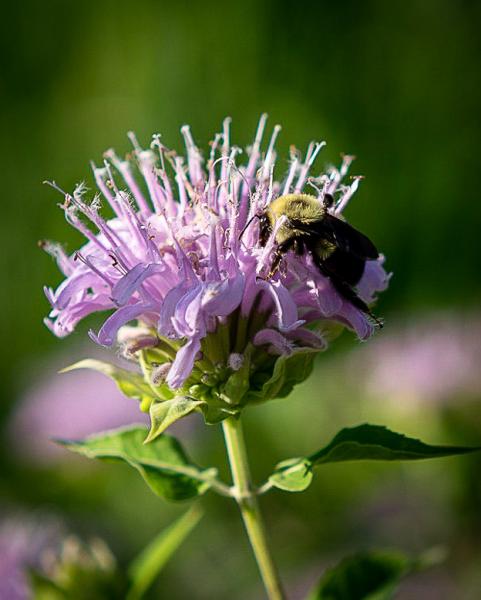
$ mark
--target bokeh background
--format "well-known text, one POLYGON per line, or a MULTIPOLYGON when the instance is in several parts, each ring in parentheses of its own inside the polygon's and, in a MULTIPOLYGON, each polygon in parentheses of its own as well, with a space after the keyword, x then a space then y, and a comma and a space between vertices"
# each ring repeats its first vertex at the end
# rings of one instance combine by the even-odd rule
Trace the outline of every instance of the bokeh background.
MULTIPOLYGON (((66 225, 55 193, 41 182, 52 178, 67 190, 83 178, 92 183, 88 162, 113 145, 120 154, 130 149, 125 134, 131 128, 145 145, 156 131, 170 147, 181 148, 180 125, 189 122, 199 146, 205 149, 226 115, 233 117, 233 139, 241 147, 250 143, 261 111, 283 127, 279 143, 280 168, 286 167, 289 144, 303 149, 312 139, 329 141, 317 164, 338 162, 341 151, 357 155, 351 173, 366 176, 348 212, 349 220, 376 241, 395 276, 375 311, 387 321, 377 338, 362 345, 347 333, 318 361, 314 375, 291 398, 249 411, 246 425, 254 473, 259 479, 280 459, 312 451, 326 443, 339 428, 369 420, 435 443, 481 444, 481 271, 479 173, 481 138, 481 3, 466 0, 303 2, 244 0, 237 3, 87 0, 79 2, 25 0, 2 5, 0 125, 2 177, 1 255, 2 270, 0 367, 2 448, 0 455, 0 534, 11 540, 49 523, 87 539, 97 534, 107 542, 122 566, 185 507, 167 506, 154 497, 135 474, 122 466, 98 465, 51 449, 49 434, 79 435, 139 418, 134 407, 99 376, 55 375, 58 369, 97 350, 85 339, 86 326, 66 340, 57 341, 41 323, 48 309, 41 286, 61 281, 54 262, 37 248, 37 239, 59 239, 72 251, 81 239, 66 225)), ((301 598, 325 568, 345 554, 366 547, 400 547, 413 553, 444 545, 449 553, 445 565, 402 585, 398 599, 481 599, 481 459, 474 456, 406 465, 360 464, 324 467, 304 496, 273 493, 263 502, 276 553, 292 598, 301 598)), ((259 580, 235 507, 212 496, 204 499, 207 515, 160 577, 151 598, 262 598, 259 580)), ((217 463, 227 478, 220 431, 205 427, 194 417, 177 431, 200 464, 217 463)))

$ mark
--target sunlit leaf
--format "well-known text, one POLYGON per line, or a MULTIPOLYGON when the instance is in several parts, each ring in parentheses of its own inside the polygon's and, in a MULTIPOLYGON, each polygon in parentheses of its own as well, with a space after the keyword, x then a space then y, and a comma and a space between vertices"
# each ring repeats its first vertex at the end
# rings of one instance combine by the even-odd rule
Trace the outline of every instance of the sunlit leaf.
POLYGON ((151 428, 145 442, 149 443, 161 434, 173 423, 197 409, 205 403, 185 396, 178 396, 172 399, 159 402, 152 403, 149 410, 151 422, 151 428))
POLYGON ((282 462, 277 465, 274 473, 270 476, 269 480, 272 485, 277 488, 285 491, 296 492, 304 491, 310 484, 312 480, 312 464, 306 459, 293 458, 282 462))
POLYGON ((130 428, 123 428, 94 435, 80 441, 56 440, 60 444, 73 451, 88 457, 97 459, 124 462, 135 468, 142 476, 154 493, 167 500, 182 500, 194 497, 205 492, 210 487, 217 473, 216 469, 201 470, 189 460, 180 443, 174 437, 163 434, 147 445, 144 442, 146 431, 142 426, 135 426, 130 428))
POLYGON ((415 438, 410 438, 402 434, 393 432, 383 426, 364 424, 356 427, 343 429, 336 435, 328 446, 308 458, 314 464, 321 464, 331 462, 339 462, 355 460, 416 460, 464 454, 479 450, 477 447, 469 447, 428 445, 415 438))
POLYGON ((393 432, 382 426, 364 424, 356 427, 342 429, 326 447, 308 457, 287 460, 277 465, 273 474, 269 477, 269 481, 272 486, 288 491, 302 491, 308 487, 312 479, 312 468, 317 465, 336 462, 363 460, 381 460, 386 461, 417 460, 466 454, 481 449, 477 447, 441 446, 428 445, 414 438, 410 438, 398 433, 393 432))

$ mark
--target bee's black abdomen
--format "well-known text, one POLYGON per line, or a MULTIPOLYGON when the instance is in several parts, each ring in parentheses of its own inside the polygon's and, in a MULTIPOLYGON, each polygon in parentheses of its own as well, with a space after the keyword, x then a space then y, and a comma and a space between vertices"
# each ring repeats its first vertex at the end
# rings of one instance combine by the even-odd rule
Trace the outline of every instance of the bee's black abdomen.
POLYGON ((339 249, 335 249, 332 254, 323 260, 322 263, 325 269, 329 274, 337 277, 351 286, 355 286, 360 280, 364 272, 365 264, 365 260, 358 258, 339 249))
POLYGON ((341 296, 347 300, 354 306, 363 312, 371 316, 373 316, 368 306, 346 282, 332 274, 325 271, 321 268, 325 275, 328 276, 335 289, 339 292, 341 296))
POLYGON ((323 234, 339 248, 351 256, 367 260, 372 260, 377 259, 379 255, 375 246, 368 237, 344 221, 330 214, 326 214, 320 225, 323 234))
POLYGON ((341 249, 337 249, 328 257, 322 260, 315 251, 311 244, 307 243, 306 248, 311 254, 315 263, 322 274, 329 278, 334 287, 342 297, 352 303, 355 307, 371 316, 373 315, 366 303, 361 299, 353 288, 360 280, 364 271, 365 261, 340 250, 341 249))

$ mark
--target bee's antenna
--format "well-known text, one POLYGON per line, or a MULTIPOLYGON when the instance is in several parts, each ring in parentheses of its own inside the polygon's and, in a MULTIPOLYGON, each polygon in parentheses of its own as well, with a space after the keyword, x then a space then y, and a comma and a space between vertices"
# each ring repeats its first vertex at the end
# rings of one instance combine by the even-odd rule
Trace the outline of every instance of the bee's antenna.
POLYGON ((256 212, 248 221, 240 233, 239 236, 238 240, 240 241, 242 238, 245 232, 249 226, 255 218, 260 218, 260 217, 256 212))

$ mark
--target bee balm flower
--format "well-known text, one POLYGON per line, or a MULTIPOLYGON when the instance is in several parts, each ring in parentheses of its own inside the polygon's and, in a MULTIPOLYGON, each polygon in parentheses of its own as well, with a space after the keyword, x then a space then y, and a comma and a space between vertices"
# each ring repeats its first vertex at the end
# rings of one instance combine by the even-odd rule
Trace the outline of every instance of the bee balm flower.
MULTIPOLYGON (((302 192, 310 182, 321 202, 325 194, 335 197, 334 213, 339 215, 358 186, 359 178, 346 185, 342 183, 352 158, 345 157, 340 169, 333 168, 310 180, 308 175, 323 144, 310 144, 303 160, 294 149, 284 181, 274 181, 275 143, 280 127, 275 128, 265 152, 260 151, 266 122, 265 114, 260 120, 255 139, 245 161, 238 160, 243 151, 230 143, 230 119, 225 119, 222 132, 213 139, 209 156, 205 161, 186 126, 181 129, 187 151, 185 159, 165 147, 156 135, 149 149, 141 149, 134 135, 129 133, 134 149, 131 159, 122 161, 112 150, 106 152, 104 166, 92 168, 99 192, 89 204, 84 198, 87 190, 83 183, 65 197, 63 206, 67 220, 85 236, 87 243, 70 257, 58 246, 45 242, 45 249, 54 255, 66 278, 56 290, 45 289, 53 309, 45 323, 59 337, 70 334, 81 319, 97 311, 112 311, 98 332, 91 332, 92 340, 104 346, 113 346, 120 338, 126 354, 139 363, 148 392, 138 393, 143 410, 150 408, 152 420, 165 427, 177 417, 199 409, 210 423, 237 413, 246 402, 285 396, 295 384, 307 377, 314 353, 327 347, 327 330, 335 323, 351 328, 362 340, 370 336, 375 328, 369 317, 337 292, 329 279, 322 275, 309 254, 286 253, 278 272, 269 276, 275 244, 275 230, 266 244, 260 244, 258 222, 251 218, 262 211, 277 195, 302 192), (100 214, 101 201, 108 203, 111 214, 108 219, 100 214), (132 321, 138 326, 124 329, 132 321)), ((381 259, 368 262, 357 288, 360 298, 369 304, 388 281, 381 259)))

